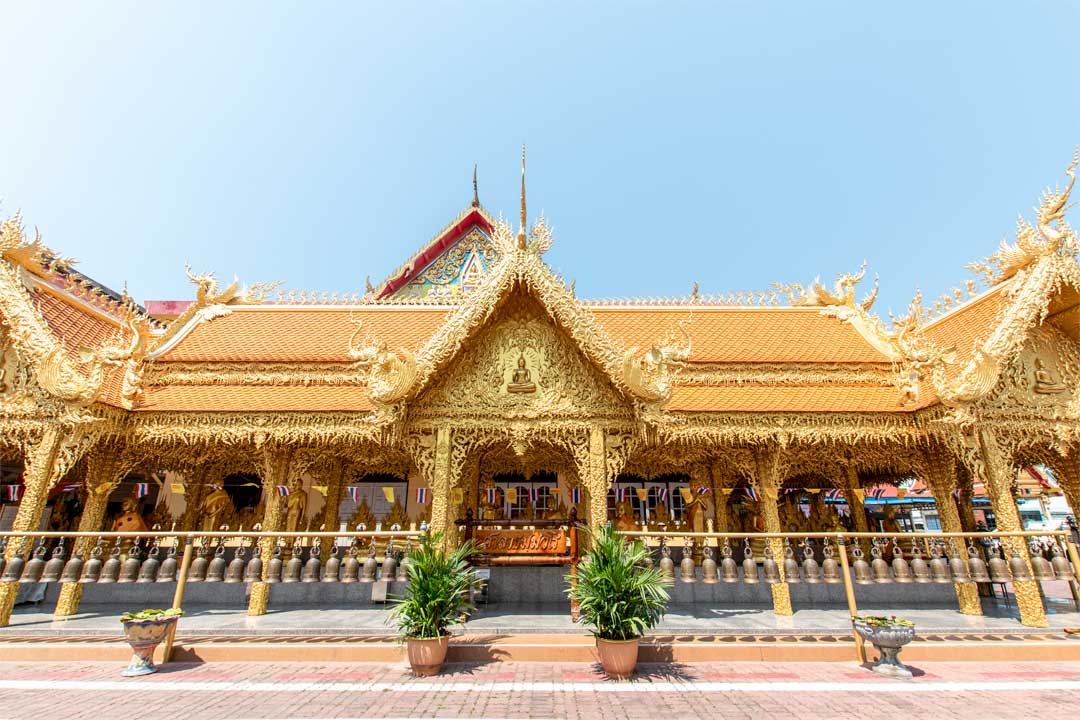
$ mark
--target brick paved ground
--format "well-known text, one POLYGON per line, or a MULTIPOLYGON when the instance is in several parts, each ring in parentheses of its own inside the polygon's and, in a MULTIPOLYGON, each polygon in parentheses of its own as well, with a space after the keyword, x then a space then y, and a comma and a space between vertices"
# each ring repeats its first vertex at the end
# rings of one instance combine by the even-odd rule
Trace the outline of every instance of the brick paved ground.
POLYGON ((401 665, 226 663, 207 665, 170 665, 155 677, 122 679, 113 663, 0 663, 0 719, 37 720, 52 718, 225 720, 229 718, 355 718, 376 717, 652 719, 661 718, 878 718, 921 717, 937 719, 966 718, 1071 717, 1080 698, 1080 663, 925 663, 911 682, 884 680, 851 663, 761 663, 642 666, 634 682, 606 682, 595 665, 498 663, 451 667, 434 679, 414 679, 401 665))

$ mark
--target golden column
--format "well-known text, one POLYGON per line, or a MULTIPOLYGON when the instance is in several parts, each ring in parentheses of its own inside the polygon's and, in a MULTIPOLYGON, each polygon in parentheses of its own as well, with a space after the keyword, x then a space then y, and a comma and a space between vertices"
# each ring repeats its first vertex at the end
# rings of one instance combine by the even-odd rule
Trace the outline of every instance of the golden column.
MULTIPOLYGON (((922 472, 923 479, 933 494, 943 532, 963 532, 962 525, 954 494, 957 489, 956 459, 950 454, 942 450, 927 452, 923 459, 922 472)), ((953 584, 958 598, 961 614, 982 615, 982 608, 978 593, 978 585, 973 582, 956 583, 953 584)), ((966 564, 967 555, 965 542, 958 539, 949 539, 949 546, 960 553, 966 564)))
POLYGON ((1061 488, 1073 513, 1074 518, 1080 518, 1080 448, 1073 447, 1067 456, 1054 455, 1050 460, 1049 465, 1058 484, 1061 488))
MULTIPOLYGON (((86 501, 81 513, 78 532, 100 532, 104 530, 104 518, 110 493, 131 470, 134 465, 133 455, 121 449, 113 447, 97 447, 87 457, 86 484, 86 501)), ((84 586, 77 582, 67 582, 62 585, 53 616, 62 619, 78 613, 84 586)), ((73 555, 78 555, 85 560, 95 544, 94 538, 85 537, 76 539, 73 549, 73 555)))
MULTIPOLYGON (((779 515, 778 503, 779 491, 782 480, 782 451, 774 446, 757 449, 754 453, 754 465, 753 482, 761 498, 760 506, 766 532, 775 533, 783 531, 779 515)), ((781 538, 770 538, 767 542, 777 566, 780 582, 771 585, 774 613, 778 615, 793 615, 789 587, 785 581, 784 570, 784 544, 781 538)))
MULTIPOLYGON (((56 461, 64 440, 62 431, 58 426, 49 425, 43 429, 40 439, 34 444, 27 447, 23 457, 24 465, 23 478, 24 492, 12 526, 13 532, 28 532, 38 529, 47 502, 49 490, 61 477, 65 469, 56 461)), ((19 582, 0 583, 0 627, 8 625, 19 587, 19 582)), ((25 538, 12 538, 8 544, 5 555, 8 560, 31 547, 25 538)))
POLYGON ((606 448, 603 428, 594 425, 590 428, 589 439, 588 464, 581 480, 588 493, 588 520, 590 527, 597 529, 603 527, 607 521, 607 496, 609 487, 606 466, 606 448))
MULTIPOLYGON (((340 525, 339 512, 346 471, 346 463, 336 460, 319 471, 327 489, 321 521, 322 529, 326 531, 337 531, 340 525)), ((329 558, 333 542, 324 542, 321 547, 321 561, 324 565, 329 558)))
MULTIPOLYGON (((285 518, 285 498, 280 496, 277 487, 289 485, 292 460, 292 450, 264 450, 262 458, 262 487, 265 510, 261 528, 263 532, 274 532, 281 531, 285 518)), ((255 616, 266 614, 269 597, 269 585, 264 581, 277 540, 271 536, 260 541, 260 555, 262 563, 262 580, 252 583, 249 602, 248 615, 255 616)))
POLYGON ((843 485, 844 496, 852 515, 856 532, 870 532, 862 495, 856 490, 861 490, 857 469, 853 463, 847 463, 844 470, 845 474, 843 485))
POLYGON ((444 540, 448 544, 453 543, 456 528, 452 527, 451 468, 452 459, 451 454, 452 432, 449 427, 441 426, 436 429, 434 448, 434 456, 428 484, 432 492, 430 532, 445 532, 444 540))
POLYGON ((715 464, 710 467, 709 472, 714 508, 715 532, 731 532, 731 516, 730 499, 731 487, 725 488, 721 486, 721 468, 715 464))
MULTIPOLYGON (((993 433, 985 429, 980 429, 977 436, 978 448, 984 475, 984 480, 993 509, 999 531, 1012 532, 1023 530, 1018 507, 1012 494, 1013 473, 1009 458, 1003 453, 993 433)), ((1023 581, 1014 581, 1013 585, 1022 624, 1032 627, 1048 627, 1038 581, 1023 581)), ((1002 544, 1009 559, 1016 553, 1028 564, 1030 573, 1030 559, 1027 544, 1024 538, 1002 538, 1002 544)))

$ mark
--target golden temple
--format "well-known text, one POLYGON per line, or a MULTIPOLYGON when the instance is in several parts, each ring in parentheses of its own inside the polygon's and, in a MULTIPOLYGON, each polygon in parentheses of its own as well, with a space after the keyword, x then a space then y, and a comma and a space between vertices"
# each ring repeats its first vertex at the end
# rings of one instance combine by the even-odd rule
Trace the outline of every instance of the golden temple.
MULTIPOLYGON (((1065 189, 1045 192, 1032 223, 1021 219, 1014 240, 972 267, 975 277, 931 304, 916 296, 905 316, 885 322, 871 311, 877 288, 859 291, 865 267, 830 284, 778 285, 760 292, 612 301, 584 301, 543 259, 554 238, 544 218, 528 227, 523 186, 518 230, 490 215, 477 200, 384 281, 350 297, 280 290, 277 283, 220 284, 212 274, 188 273, 196 291, 193 302, 138 304, 82 275, 13 217, 0 225, 0 380, 0 433, 6 460, 23 468, 5 481, 7 530, 36 531, 46 517, 59 530, 164 529, 303 531, 427 523, 454 536, 468 512, 490 520, 566 518, 572 508, 593 526, 612 520, 624 528, 668 526, 705 531, 871 530, 863 502, 870 488, 918 482, 933 496, 945 532, 973 531, 975 488, 983 487, 999 531, 1023 530, 1016 499, 1018 469, 1046 465, 1074 509, 1080 506, 1080 248, 1064 217, 1078 164, 1074 157, 1065 189), (824 505, 835 489, 849 510, 843 518, 824 505)), ((1024 624, 1045 624, 1037 582, 1016 580, 1015 590, 1024 624)), ((56 615, 76 612, 82 587, 66 582, 56 615)), ((974 583, 956 582, 961 611, 978 613, 974 583)), ((18 584, 1 582, 0 625, 8 622, 18 584)), ((249 612, 265 612, 269 588, 256 580, 249 612)), ((786 584, 772 585, 775 610, 791 613, 786 584)), ((5 548, 8 559, 25 550, 14 540, 5 548)), ((1015 541, 1012 554, 1027 557, 1027 544, 1015 541)), ((273 547, 262 543, 264 566, 273 547)))

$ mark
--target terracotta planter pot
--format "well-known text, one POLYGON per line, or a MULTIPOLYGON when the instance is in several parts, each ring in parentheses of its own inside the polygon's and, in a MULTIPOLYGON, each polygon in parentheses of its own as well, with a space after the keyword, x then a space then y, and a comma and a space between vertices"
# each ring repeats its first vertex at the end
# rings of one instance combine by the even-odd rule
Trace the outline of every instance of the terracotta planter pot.
POLYGON ((611 679, 627 679, 632 675, 637 663, 640 638, 619 641, 596 638, 597 647, 603 669, 611 679))
POLYGON ((446 658, 448 647, 449 635, 438 638, 430 639, 421 639, 407 638, 407 656, 414 675, 424 677, 436 675, 440 670, 446 658))
POLYGON ((128 667, 120 674, 125 677, 133 677, 155 673, 157 669, 153 662, 153 654, 157 646, 166 638, 171 627, 175 625, 179 617, 175 615, 167 617, 153 619, 124 621, 125 638, 133 650, 133 655, 128 667))

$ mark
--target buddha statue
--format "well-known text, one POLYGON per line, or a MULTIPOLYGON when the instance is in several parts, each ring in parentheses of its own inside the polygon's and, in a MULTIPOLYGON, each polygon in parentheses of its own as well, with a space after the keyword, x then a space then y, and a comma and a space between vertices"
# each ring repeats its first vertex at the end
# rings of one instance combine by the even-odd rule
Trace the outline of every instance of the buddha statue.
POLYGON ((227 516, 234 513, 233 503, 227 492, 222 487, 216 487, 203 501, 200 506, 199 527, 203 530, 216 530, 223 524, 229 524, 227 516))
POLYGON ((1034 362, 1035 369, 1034 373, 1035 379, 1034 392, 1041 394, 1056 394, 1067 390, 1066 384, 1058 381, 1052 371, 1047 368, 1044 362, 1041 358, 1036 358, 1034 362))
POLYGON ((301 488, 297 488, 286 498, 287 512, 286 526, 289 532, 303 531, 303 527, 305 523, 306 517, 307 492, 301 488))
POLYGON ((663 524, 664 525, 671 525, 671 519, 669 511, 666 505, 663 501, 659 501, 650 514, 651 524, 655 526, 663 524))
POLYGON ((123 501, 120 513, 113 522, 111 530, 114 532, 139 532, 147 530, 148 526, 145 521, 140 512, 140 503, 133 490, 131 494, 123 501))
POLYGON ((525 357, 521 353, 517 362, 517 368, 513 371, 512 380, 507 387, 507 392, 518 394, 527 394, 536 392, 536 386, 531 379, 531 374, 526 365, 525 357))

